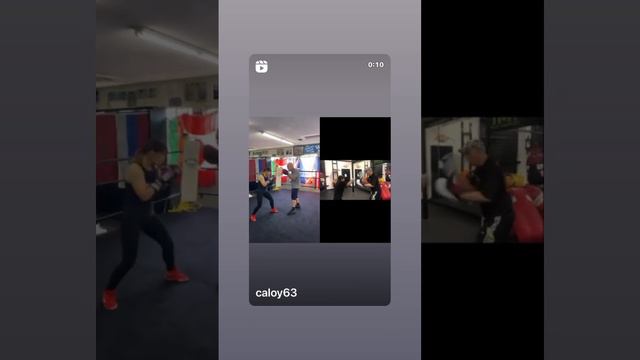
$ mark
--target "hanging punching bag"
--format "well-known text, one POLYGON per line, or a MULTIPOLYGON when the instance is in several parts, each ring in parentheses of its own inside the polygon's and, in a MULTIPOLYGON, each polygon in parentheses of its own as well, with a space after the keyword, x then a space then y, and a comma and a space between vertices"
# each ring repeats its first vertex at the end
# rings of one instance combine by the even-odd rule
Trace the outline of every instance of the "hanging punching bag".
POLYGON ((543 219, 524 189, 520 188, 512 188, 508 190, 512 197, 515 220, 513 226, 513 231, 520 243, 543 243, 544 234, 543 219))
POLYGON ((381 200, 391 200, 391 194, 390 185, 388 182, 387 182, 380 183, 381 200))
POLYGON ((543 191, 539 187, 532 185, 525 185, 524 189, 529 197, 532 201, 533 205, 537 208, 541 216, 544 218, 544 206, 543 191))

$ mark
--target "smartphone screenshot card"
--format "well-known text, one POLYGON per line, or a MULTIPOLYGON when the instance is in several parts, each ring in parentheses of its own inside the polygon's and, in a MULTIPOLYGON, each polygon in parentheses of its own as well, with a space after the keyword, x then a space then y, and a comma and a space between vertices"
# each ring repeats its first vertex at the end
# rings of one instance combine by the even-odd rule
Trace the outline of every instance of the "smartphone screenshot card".
POLYGON ((249 63, 250 80, 248 162, 249 203, 248 210, 250 273, 249 299, 252 305, 273 306, 307 305, 312 306, 332 305, 381 306, 390 304, 390 270, 392 178, 390 144, 390 60, 387 55, 375 54, 258 54, 251 57, 249 63))

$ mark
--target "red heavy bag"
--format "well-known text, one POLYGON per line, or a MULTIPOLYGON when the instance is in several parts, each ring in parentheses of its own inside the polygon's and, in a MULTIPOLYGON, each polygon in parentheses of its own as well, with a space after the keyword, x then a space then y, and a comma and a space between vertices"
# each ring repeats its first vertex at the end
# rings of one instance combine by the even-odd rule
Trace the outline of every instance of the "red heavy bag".
POLYGON ((522 189, 524 189, 529 197, 540 213, 543 218, 544 216, 544 207, 543 192, 539 187, 532 185, 527 185, 522 189))
POLYGON ((382 183, 380 183, 380 190, 381 200, 391 200, 391 195, 390 184, 386 182, 382 183))
POLYGON ((199 169, 198 176, 198 185, 201 187, 210 187, 215 185, 215 173, 214 169, 199 169))
POLYGON ((512 188, 507 191, 512 195, 513 207, 515 215, 515 220, 513 226, 513 230, 519 242, 524 243, 542 243, 544 238, 544 230, 543 219, 524 189, 520 188, 512 188))

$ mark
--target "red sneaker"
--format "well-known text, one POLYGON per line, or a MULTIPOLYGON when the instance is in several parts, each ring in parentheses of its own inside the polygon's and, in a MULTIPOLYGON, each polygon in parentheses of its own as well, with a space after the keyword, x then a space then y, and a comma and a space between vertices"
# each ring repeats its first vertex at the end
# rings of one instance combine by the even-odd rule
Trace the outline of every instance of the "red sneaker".
POLYGON ((167 271, 166 276, 166 280, 172 282, 185 282, 189 281, 189 277, 184 273, 180 272, 177 268, 173 268, 172 270, 167 271))
POLYGON ((257 221, 256 216, 257 215, 250 215, 250 220, 251 222, 255 222, 257 221))
POLYGON ((277 208, 272 208, 270 212, 273 213, 278 213, 279 212, 277 208))
POLYGON ((116 310, 118 306, 117 298, 115 290, 104 290, 103 295, 102 301, 105 308, 105 309, 110 310, 116 310))

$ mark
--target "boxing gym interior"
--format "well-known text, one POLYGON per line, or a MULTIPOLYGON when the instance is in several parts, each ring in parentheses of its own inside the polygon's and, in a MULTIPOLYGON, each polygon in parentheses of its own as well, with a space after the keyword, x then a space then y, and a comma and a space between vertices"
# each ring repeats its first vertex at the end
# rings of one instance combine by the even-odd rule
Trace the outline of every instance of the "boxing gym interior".
POLYGON ((218 1, 136 1, 113 0, 96 2, 96 208, 97 359, 164 359, 217 358, 218 203, 217 132, 218 83, 217 78, 218 1), (167 230, 174 243, 176 264, 191 280, 180 284, 165 283, 163 257, 160 246, 146 235, 140 235, 135 264, 118 287, 119 307, 114 311, 104 310, 100 298, 112 271, 121 261, 121 227, 125 174, 136 153, 152 138, 166 145, 166 162, 177 170, 165 192, 152 200, 152 211, 167 230))
POLYGON ((542 118, 422 118, 422 243, 472 243, 477 241, 481 218, 480 206, 476 203, 461 200, 457 195, 468 173, 473 170, 460 151, 472 140, 481 140, 489 157, 493 159, 502 170, 506 189, 512 200, 515 217, 510 234, 510 241, 520 243, 540 243, 544 241, 544 124, 542 118))
POLYGON ((277 118, 251 118, 249 125, 249 148, 248 155, 249 177, 248 181, 249 199, 249 211, 247 215, 251 243, 320 243, 320 194, 323 178, 320 168, 320 130, 318 117, 298 118, 277 118), (278 213, 272 213, 268 199, 263 199, 262 205, 256 214, 256 222, 249 222, 249 214, 255 210, 258 203, 258 177, 268 168, 269 183, 266 191, 272 198, 278 213), (296 187, 289 178, 287 166, 290 162, 299 172, 299 179, 297 183, 300 208, 289 214, 291 207, 291 188, 296 187))
POLYGON ((335 200, 336 184, 340 175, 347 185, 342 194, 341 200, 371 200, 371 192, 369 188, 365 186, 366 181, 365 176, 366 169, 371 168, 379 180, 382 185, 381 190, 383 193, 382 200, 390 200, 391 196, 391 163, 387 160, 323 160, 321 172, 325 175, 322 183, 325 184, 322 188, 321 195, 321 200, 335 200))

